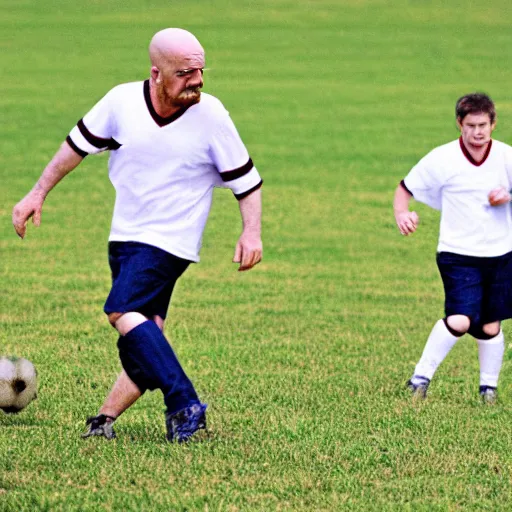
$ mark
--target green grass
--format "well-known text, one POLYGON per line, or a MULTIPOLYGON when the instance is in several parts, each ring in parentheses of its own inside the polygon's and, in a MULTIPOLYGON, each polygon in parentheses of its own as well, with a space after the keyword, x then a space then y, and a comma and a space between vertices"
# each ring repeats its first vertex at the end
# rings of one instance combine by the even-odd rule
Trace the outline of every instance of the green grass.
MULTIPOLYGON (((412 238, 399 237, 390 207, 395 185, 428 149, 458 137, 453 116, 455 100, 464 93, 483 89, 496 100, 499 118, 496 139, 512 141, 510 4, 505 0, 490 2, 341 0, 272 0, 208 2, 135 1, 1 0, 0 11, 0 354, 16 354, 33 360, 40 373, 39 399, 17 416, 0 415, 0 511, 150 511, 510 510, 512 506, 511 353, 506 351, 498 406, 483 408, 478 399, 478 363, 475 342, 461 339, 438 372, 427 403, 413 404, 403 389, 434 322, 443 314, 443 291, 434 261, 439 215, 417 204, 422 226, 412 238), (28 191, 74 123, 114 84, 148 76, 147 43, 154 32, 167 26, 181 26, 195 32, 207 50, 206 90, 224 100, 264 180, 264 261, 251 273, 238 274, 230 259, 240 228, 238 206, 230 193, 218 190, 204 240, 201 263, 189 269, 176 288, 166 331, 203 400, 209 404, 210 438, 185 446, 168 445, 164 439, 163 403, 158 392, 146 395, 118 420, 118 440, 79 439, 85 417, 96 412, 119 370, 115 332, 108 326, 101 309, 109 287, 106 245, 113 202, 104 156, 90 157, 52 192, 46 203, 41 228, 30 227, 25 241, 16 239, 10 221, 11 207, 28 191)), ((510 323, 505 323, 505 336, 512 341, 510 323)))

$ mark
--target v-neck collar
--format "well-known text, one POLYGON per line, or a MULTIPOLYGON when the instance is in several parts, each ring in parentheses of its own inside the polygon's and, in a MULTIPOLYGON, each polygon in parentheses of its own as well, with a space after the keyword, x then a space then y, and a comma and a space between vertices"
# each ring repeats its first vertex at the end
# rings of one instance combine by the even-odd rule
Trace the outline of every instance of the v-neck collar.
POLYGON ((485 162, 489 155, 491 150, 492 144, 492 138, 489 142, 488 146, 484 155, 481 161, 477 162, 472 156, 467 149, 464 144, 461 136, 460 138, 459 136, 459 141, 460 147, 464 155, 472 165, 476 166, 480 166, 485 162))
POLYGON ((144 86, 143 86, 146 105, 151 116, 158 126, 162 127, 167 125, 171 123, 183 115, 189 107, 184 107, 168 117, 163 117, 158 114, 155 109, 151 101, 150 92, 149 80, 148 79, 144 81, 144 86))

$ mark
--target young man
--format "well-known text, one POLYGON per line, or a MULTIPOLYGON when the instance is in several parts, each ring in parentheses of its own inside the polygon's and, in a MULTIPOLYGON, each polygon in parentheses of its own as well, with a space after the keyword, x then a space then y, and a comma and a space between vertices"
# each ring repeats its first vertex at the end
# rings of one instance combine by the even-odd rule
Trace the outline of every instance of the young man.
POLYGON ((174 285, 191 261, 198 262, 202 235, 210 208, 214 186, 230 187, 239 202, 243 229, 235 249, 234 261, 240 263, 239 270, 249 270, 261 260, 261 179, 227 112, 219 100, 200 91, 203 85, 204 51, 198 40, 186 30, 173 28, 160 31, 152 38, 149 49, 151 67, 149 80, 119 85, 113 89, 81 119, 43 172, 33 189, 13 209, 13 223, 17 234, 23 239, 29 217, 39 226, 43 203, 48 193, 89 154, 110 150, 109 176, 117 192, 109 243, 109 261, 112 272, 113 284, 103 310, 120 335, 118 345, 123 371, 96 417, 87 419, 88 430, 83 437, 96 435, 112 439, 115 435, 112 422, 147 390, 160 389, 165 397, 167 440, 182 442, 206 426, 205 405, 201 403, 191 382, 186 375, 162 332, 174 285))
POLYGON ((496 122, 495 106, 487 95, 476 93, 464 96, 456 102, 456 120, 461 134, 459 139, 434 149, 415 166, 396 189, 394 201, 394 214, 400 233, 407 236, 416 231, 419 220, 417 213, 408 209, 411 197, 441 211, 440 232, 437 254, 437 262, 445 290, 445 317, 434 325, 413 375, 407 384, 413 394, 425 398, 429 384, 436 370, 459 338, 467 332, 477 340, 480 366, 480 394, 485 402, 492 403, 496 401, 498 380, 504 352, 504 338, 500 322, 512 316, 512 218, 510 190, 512 186, 512 147, 491 138, 496 122))

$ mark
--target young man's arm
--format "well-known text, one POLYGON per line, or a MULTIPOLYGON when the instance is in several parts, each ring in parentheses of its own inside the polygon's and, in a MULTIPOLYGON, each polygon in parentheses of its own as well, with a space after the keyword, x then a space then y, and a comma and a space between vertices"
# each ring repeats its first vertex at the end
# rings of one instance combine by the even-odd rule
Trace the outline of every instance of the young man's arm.
POLYGON ((26 231, 26 224, 32 216, 34 225, 39 226, 41 221, 42 206, 47 195, 55 186, 59 182, 71 171, 80 164, 84 158, 76 153, 67 142, 64 142, 60 148, 44 170, 41 176, 33 188, 22 200, 17 203, 13 209, 12 218, 13 225, 16 232, 20 238, 24 238, 26 231))
POLYGON ((261 220, 261 214, 262 210, 261 199, 261 188, 258 188, 247 196, 239 200, 239 204, 243 225, 243 230, 236 246, 233 262, 240 263, 239 271, 249 270, 262 260, 261 220))
POLYGON ((409 211, 409 203, 412 195, 401 182, 395 192, 393 207, 396 222, 401 234, 406 236, 415 232, 419 222, 419 218, 416 212, 409 211))

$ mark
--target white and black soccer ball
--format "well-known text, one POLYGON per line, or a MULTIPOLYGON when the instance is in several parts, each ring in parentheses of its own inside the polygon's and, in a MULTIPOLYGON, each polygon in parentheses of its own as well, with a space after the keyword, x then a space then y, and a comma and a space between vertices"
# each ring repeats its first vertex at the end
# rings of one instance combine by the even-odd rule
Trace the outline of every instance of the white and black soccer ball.
POLYGON ((0 409, 7 413, 16 413, 22 410, 33 400, 37 397, 37 372, 33 364, 26 359, 14 357, 0 356, 0 409))

